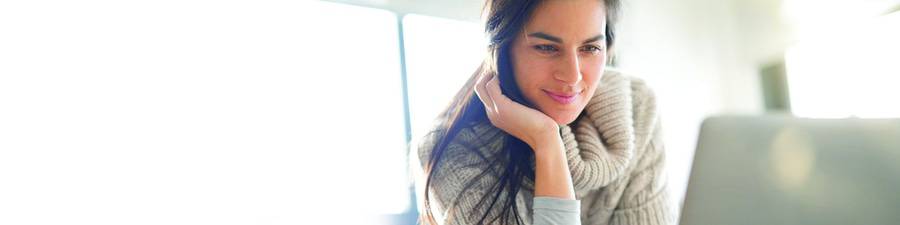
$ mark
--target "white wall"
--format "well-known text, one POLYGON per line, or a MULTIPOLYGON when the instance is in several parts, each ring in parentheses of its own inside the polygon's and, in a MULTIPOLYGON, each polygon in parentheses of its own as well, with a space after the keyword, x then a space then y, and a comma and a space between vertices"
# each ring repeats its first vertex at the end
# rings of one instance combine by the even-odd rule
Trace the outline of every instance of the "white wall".
POLYGON ((725 113, 758 113, 762 111, 761 96, 757 73, 758 62, 751 57, 747 46, 744 32, 750 31, 746 27, 765 30, 764 25, 749 24, 740 18, 737 1, 707 0, 687 0, 677 1, 655 0, 624 1, 618 58, 621 68, 645 79, 656 91, 662 119, 667 150, 667 165, 671 195, 679 207, 686 187, 700 125, 703 119, 709 115, 725 113))

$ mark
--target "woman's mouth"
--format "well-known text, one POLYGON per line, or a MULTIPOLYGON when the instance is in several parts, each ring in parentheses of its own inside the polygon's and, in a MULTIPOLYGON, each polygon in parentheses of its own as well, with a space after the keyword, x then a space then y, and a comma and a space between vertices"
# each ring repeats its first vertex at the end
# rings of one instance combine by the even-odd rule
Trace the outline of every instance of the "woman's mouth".
POLYGON ((561 104, 569 104, 575 101, 575 100, 580 92, 571 93, 553 92, 542 90, 543 91, 550 97, 556 101, 561 104))

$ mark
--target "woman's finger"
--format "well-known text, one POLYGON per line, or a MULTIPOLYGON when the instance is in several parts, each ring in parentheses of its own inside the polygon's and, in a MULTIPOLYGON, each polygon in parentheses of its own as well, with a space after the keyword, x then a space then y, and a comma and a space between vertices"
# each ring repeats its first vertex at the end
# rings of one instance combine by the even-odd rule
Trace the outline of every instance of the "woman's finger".
POLYGON ((475 90, 476 94, 479 98, 483 104, 486 110, 489 115, 496 112, 495 109, 495 105, 491 98, 489 91, 487 91, 485 86, 491 77, 494 77, 489 73, 485 73, 480 75, 475 84, 475 90))
POLYGON ((489 79, 485 85, 486 91, 492 102, 494 106, 494 110, 499 113, 499 109, 501 106, 508 105, 508 102, 511 101, 509 98, 502 94, 499 84, 499 77, 493 76, 490 80, 489 79))

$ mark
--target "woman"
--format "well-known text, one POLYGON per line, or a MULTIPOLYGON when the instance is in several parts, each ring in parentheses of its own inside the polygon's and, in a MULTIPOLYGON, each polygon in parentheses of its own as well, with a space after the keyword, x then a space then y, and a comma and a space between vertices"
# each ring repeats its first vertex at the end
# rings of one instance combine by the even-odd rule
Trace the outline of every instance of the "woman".
POLYGON ((668 224, 673 222, 668 202, 663 170, 664 155, 653 94, 641 80, 605 68, 616 36, 614 31, 619 7, 619 0, 555 0, 539 1, 489 0, 486 4, 486 30, 491 42, 486 60, 472 76, 440 118, 438 126, 423 139, 412 157, 414 168, 422 168, 418 181, 421 221, 425 224, 668 224))

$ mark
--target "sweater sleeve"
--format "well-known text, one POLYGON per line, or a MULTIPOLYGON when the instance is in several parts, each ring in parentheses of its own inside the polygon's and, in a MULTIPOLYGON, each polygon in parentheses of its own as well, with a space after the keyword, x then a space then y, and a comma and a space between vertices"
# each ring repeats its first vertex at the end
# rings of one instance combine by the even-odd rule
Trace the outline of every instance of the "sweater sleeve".
MULTIPOLYGON (((480 147, 454 141, 448 146, 430 187, 430 193, 431 209, 438 224, 460 225, 467 224, 477 224, 486 211, 492 199, 482 199, 488 191, 491 197, 495 194, 499 171, 493 169, 500 169, 489 165, 500 165, 493 161, 494 156, 484 151, 473 151, 472 148, 480 147)), ((573 225, 580 224, 581 209, 579 200, 570 200, 547 197, 527 197, 521 193, 528 190, 521 189, 516 198, 518 215, 524 224, 545 225, 551 224, 558 225, 573 225)), ((495 217, 501 214, 505 192, 501 191, 502 195, 490 212, 485 220, 486 224, 502 224, 499 220, 491 222, 495 217)), ((425 192, 423 174, 418 174, 416 185, 419 190, 419 199, 423 198, 425 192)), ((419 154, 416 158, 423 162, 428 159, 429 149, 424 149, 420 146, 419 154)), ((472 134, 467 131, 460 134, 463 140, 472 134)), ((419 163, 420 168, 424 168, 425 163, 419 163)), ((477 143, 487 145, 500 143, 477 143)), ((429 144, 424 148, 432 148, 429 144)), ((424 209, 420 204, 420 211, 424 209)))
POLYGON ((659 123, 654 127, 653 136, 650 142, 648 143, 641 160, 636 166, 625 189, 620 202, 613 214, 609 224, 614 225, 626 224, 647 225, 654 225, 675 224, 668 198, 668 195, 664 170, 665 154, 661 139, 659 123))
POLYGON ((550 197, 535 197, 533 203, 534 212, 533 217, 534 225, 577 225, 581 224, 580 217, 581 213, 579 200, 562 199, 550 197))

